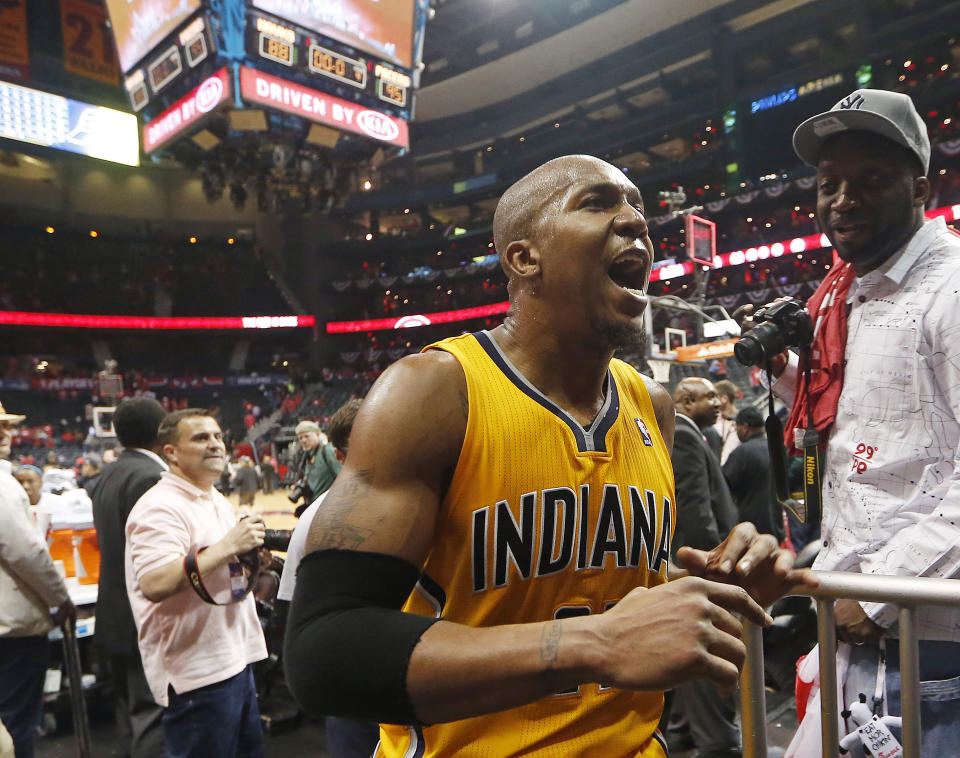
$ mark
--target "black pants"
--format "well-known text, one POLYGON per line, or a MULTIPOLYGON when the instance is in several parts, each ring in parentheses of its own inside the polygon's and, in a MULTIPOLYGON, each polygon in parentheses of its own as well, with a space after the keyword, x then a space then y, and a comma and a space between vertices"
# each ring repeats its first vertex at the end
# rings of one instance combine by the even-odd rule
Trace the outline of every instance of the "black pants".
POLYGON ((162 723, 163 708, 155 702, 146 680, 139 651, 129 655, 110 655, 110 666, 115 692, 115 714, 120 758, 164 758, 165 753, 162 723))
POLYGON ((46 636, 11 637, 3 636, 0 640, 0 718, 13 739, 16 758, 34 758, 34 738, 41 711, 44 680, 49 658, 50 643, 46 636))

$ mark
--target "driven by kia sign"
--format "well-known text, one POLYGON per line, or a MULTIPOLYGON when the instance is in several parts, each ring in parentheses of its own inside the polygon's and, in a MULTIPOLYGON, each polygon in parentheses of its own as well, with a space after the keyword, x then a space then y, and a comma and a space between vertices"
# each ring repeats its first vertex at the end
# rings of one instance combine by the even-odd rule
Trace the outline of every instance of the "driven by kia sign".
POLYGON ((248 67, 242 67, 241 72, 241 94, 244 100, 274 108, 321 124, 367 136, 376 140, 400 146, 405 148, 409 146, 409 131, 406 121, 360 105, 248 67))
POLYGON ((145 124, 143 130, 143 145, 144 153, 150 153, 180 134, 188 128, 195 125, 204 116, 214 110, 230 96, 230 80, 228 70, 225 66, 203 82, 155 118, 145 124))

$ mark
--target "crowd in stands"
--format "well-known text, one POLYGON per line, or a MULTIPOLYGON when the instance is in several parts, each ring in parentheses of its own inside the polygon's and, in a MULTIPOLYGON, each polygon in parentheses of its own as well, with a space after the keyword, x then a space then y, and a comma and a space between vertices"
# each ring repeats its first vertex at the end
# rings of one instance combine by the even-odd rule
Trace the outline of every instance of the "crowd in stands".
POLYGON ((291 311, 271 281, 257 246, 238 240, 212 240, 115 237, 104 231, 56 228, 20 228, 4 226, 5 246, 19 253, 5 263, 5 274, 0 284, 0 310, 13 311, 150 316, 281 315, 291 311), (244 292, 243 301, 237 299, 236 292, 244 292))

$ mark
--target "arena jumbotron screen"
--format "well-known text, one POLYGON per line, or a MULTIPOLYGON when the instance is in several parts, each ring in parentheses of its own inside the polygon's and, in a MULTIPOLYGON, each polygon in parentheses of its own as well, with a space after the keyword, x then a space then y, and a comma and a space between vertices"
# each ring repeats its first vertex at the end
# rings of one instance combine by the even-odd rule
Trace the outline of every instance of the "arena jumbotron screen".
POLYGON ((148 54, 169 34, 181 23, 200 7, 202 0, 106 0, 107 7, 116 43, 120 65, 123 71, 127 72, 139 61, 148 54))
POLYGON ((253 6, 383 59, 392 61, 404 68, 411 69, 413 65, 413 35, 415 0, 342 0, 333 4, 327 0, 252 0, 253 6))

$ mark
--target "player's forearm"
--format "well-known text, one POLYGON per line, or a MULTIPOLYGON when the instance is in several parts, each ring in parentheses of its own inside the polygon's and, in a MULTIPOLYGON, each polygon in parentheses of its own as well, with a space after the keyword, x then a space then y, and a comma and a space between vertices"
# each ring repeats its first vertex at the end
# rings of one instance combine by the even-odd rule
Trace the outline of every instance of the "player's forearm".
MULTIPOLYGON (((190 588, 190 583, 184 569, 183 556, 178 556, 169 563, 142 576, 139 581, 141 590, 146 598, 153 602, 159 602, 190 588)), ((228 562, 233 555, 227 546, 220 541, 202 551, 197 557, 198 570, 202 578, 208 575, 228 562)))
POLYGON ((407 690, 418 716, 426 723, 437 723, 466 718, 515 707, 562 692, 576 689, 580 683, 599 681, 600 652, 604 649, 596 633, 596 621, 588 616, 547 622, 475 628, 448 622, 437 623, 425 632, 412 654, 407 676, 407 690))

